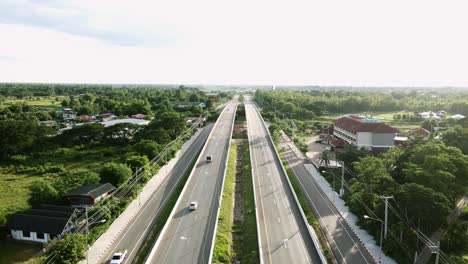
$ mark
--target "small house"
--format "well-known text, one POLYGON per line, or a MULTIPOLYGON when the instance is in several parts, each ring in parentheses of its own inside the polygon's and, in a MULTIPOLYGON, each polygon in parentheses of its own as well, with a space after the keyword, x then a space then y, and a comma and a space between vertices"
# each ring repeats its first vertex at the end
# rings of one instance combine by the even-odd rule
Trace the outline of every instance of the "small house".
POLYGON ((144 119, 145 117, 145 115, 143 114, 137 113, 139 114, 132 115, 132 118, 137 119, 144 119))
POLYGON ((93 118, 91 116, 87 115, 81 115, 78 117, 79 121, 85 122, 89 122, 93 121, 93 118))
POLYGON ((105 121, 109 121, 113 120, 117 118, 117 116, 116 116, 112 113, 103 113, 98 116, 98 118, 99 120, 105 122, 105 121))
POLYGON ((88 184, 73 190, 63 195, 64 198, 68 201, 71 206, 75 207, 79 207, 92 206, 96 204, 100 201, 105 199, 117 188, 108 182, 103 184, 88 184))
POLYGON ((9 219, 7 226, 13 239, 23 241, 46 243, 55 238, 60 238, 62 234, 71 230, 76 227, 76 223, 77 209, 72 207, 49 205, 42 205, 37 209, 32 209, 15 214, 9 219))
POLYGON ((72 120, 76 118, 76 113, 70 108, 65 108, 62 113, 63 120, 72 120))
POLYGON ((426 139, 428 139, 430 136, 431 134, 432 133, 424 128, 418 128, 409 132, 408 135, 410 137, 420 137, 426 139))

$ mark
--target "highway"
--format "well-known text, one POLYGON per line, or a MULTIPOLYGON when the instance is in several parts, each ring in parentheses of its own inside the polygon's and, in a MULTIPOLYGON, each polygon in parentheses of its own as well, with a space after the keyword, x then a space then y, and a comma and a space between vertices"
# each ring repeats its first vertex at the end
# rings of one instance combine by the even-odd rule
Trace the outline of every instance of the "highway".
POLYGON ((304 222, 301 216, 299 207, 296 203, 279 160, 275 155, 275 150, 270 140, 266 128, 256 107, 254 104, 246 100, 245 107, 251 159, 257 211, 257 216, 261 262, 266 263, 322 263, 307 228, 307 223, 304 222))
POLYGON ((166 203, 177 184, 184 175, 206 142, 207 138, 213 127, 213 124, 208 124, 189 147, 166 178, 155 191, 146 203, 142 205, 142 210, 135 216, 133 220, 123 231, 103 257, 99 263, 102 263, 109 259, 116 250, 121 249, 128 249, 127 263, 131 263, 134 259, 139 249, 143 244, 147 235, 153 226, 155 221, 159 216, 161 209, 166 203))
POLYGON ((176 264, 195 263, 201 263, 205 264, 209 262, 211 248, 213 241, 219 203, 219 198, 221 193, 230 141, 231 133, 237 106, 237 102, 229 102, 221 113, 193 170, 176 205, 150 254, 146 263, 172 263, 176 264), (198 201, 198 208, 193 211, 189 210, 188 206, 191 201, 198 201), (206 156, 212 155, 212 162, 206 162, 206 156))
MULTIPOLYGON (((318 184, 305 167, 303 160, 297 157, 296 153, 291 149, 289 139, 282 138, 282 146, 285 150, 284 154, 286 159, 294 173, 312 209, 326 235, 334 255, 338 263, 359 264, 366 264, 377 263, 354 233, 346 222, 341 216, 334 205, 327 197, 318 184)), ((310 167, 313 168, 312 164, 310 167)))

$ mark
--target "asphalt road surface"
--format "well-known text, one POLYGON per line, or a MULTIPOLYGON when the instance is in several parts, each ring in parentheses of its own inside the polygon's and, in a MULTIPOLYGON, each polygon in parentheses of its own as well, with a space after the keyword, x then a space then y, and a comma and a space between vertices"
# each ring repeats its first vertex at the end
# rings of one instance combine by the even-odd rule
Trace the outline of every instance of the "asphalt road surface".
POLYGON ((116 240, 110 249, 101 261, 104 263, 109 260, 114 252, 119 249, 128 249, 128 254, 126 263, 131 263, 135 257, 139 249, 142 245, 146 236, 153 226, 155 221, 159 216, 161 209, 166 203, 177 184, 193 162, 204 145, 210 132, 213 127, 213 124, 209 124, 194 141, 180 159, 166 178, 155 191, 146 203, 142 205, 143 209, 138 213, 130 224, 126 228, 116 240))
POLYGON ((338 263, 360 264, 373 263, 377 263, 366 249, 362 243, 353 232, 344 219, 341 217, 336 208, 313 178, 307 171, 304 165, 304 161, 298 158, 294 152, 289 147, 285 147, 285 157, 299 182, 312 209, 319 221, 322 228, 326 234, 334 255, 338 263))
POLYGON ((256 195, 256 201, 261 260, 265 263, 279 263, 283 264, 294 263, 322 263, 308 231, 306 225, 301 216, 298 205, 296 203, 278 159, 275 155, 273 146, 268 138, 267 132, 259 113, 254 105, 246 100, 245 105, 249 143, 251 146, 251 156, 253 172, 253 178, 256 195))
POLYGON ((195 263, 207 264, 209 260, 211 247, 214 234, 214 229, 217 219, 217 213, 219 205, 219 197, 221 192, 229 146, 231 131, 235 116, 237 102, 232 102, 228 104, 220 115, 207 142, 204 150, 202 150, 201 157, 191 174, 193 174, 186 184, 186 189, 180 197, 172 216, 166 224, 166 230, 162 232, 146 263, 172 263, 176 264, 195 263), (191 201, 198 201, 198 208, 192 212, 188 207, 191 201), (212 162, 209 163, 205 160, 208 155, 212 155, 212 162))

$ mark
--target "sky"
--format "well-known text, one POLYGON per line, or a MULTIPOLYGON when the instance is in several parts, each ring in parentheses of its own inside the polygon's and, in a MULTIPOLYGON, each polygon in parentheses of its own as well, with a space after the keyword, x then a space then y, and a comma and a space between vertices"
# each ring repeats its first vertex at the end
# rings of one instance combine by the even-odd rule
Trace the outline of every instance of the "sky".
POLYGON ((144 83, 320 85, 382 86, 457 86, 468 87, 468 31, 467 1, 437 0, 289 0, 285 1, 243 0, 230 1, 220 0, 66 0, 0 0, 0 82, 144 83))

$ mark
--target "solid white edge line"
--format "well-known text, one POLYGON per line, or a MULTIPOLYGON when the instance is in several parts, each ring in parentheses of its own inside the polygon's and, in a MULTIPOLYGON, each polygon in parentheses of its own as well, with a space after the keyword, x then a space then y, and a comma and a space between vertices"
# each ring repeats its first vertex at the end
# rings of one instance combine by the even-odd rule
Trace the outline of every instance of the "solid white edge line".
POLYGON ((221 191, 219 197, 217 214, 216 215, 216 220, 212 239, 209 257, 208 263, 212 263, 212 256, 213 254, 216 235, 218 223, 218 220, 220 212, 223 193, 224 189, 224 185, 229 157, 229 155, 232 139, 233 129, 235 122, 238 103, 236 103, 236 104, 232 121, 229 140, 228 145, 226 160, 224 166, 224 170, 223 177, 221 185, 221 191))
POLYGON ((144 264, 150 264, 152 259, 154 256, 161 241, 164 236, 171 221, 170 221, 173 217, 179 204, 180 203, 185 192, 188 187, 189 183, 192 178, 193 177, 196 166, 200 161, 202 154, 205 150, 208 144, 208 142, 212 135, 220 118, 219 118, 227 108, 224 105, 224 108, 214 125, 207 138, 204 146, 200 152, 193 168, 175 204, 163 228, 158 236, 158 238, 150 253, 146 259, 144 264))
POLYGON ((268 127, 267 128, 263 118, 256 106, 255 104, 254 107, 258 113, 261 118, 263 125, 267 131, 269 140, 273 146, 274 149, 276 154, 275 156, 280 164, 289 186, 298 207, 303 220, 305 224, 313 243, 316 248, 317 252, 322 263, 327 263, 325 256, 324 256, 320 245, 318 241, 318 239, 314 231, 313 231, 306 218, 303 210, 299 202, 296 194, 289 179, 288 175, 282 163, 275 145, 273 141, 270 133, 268 127))

